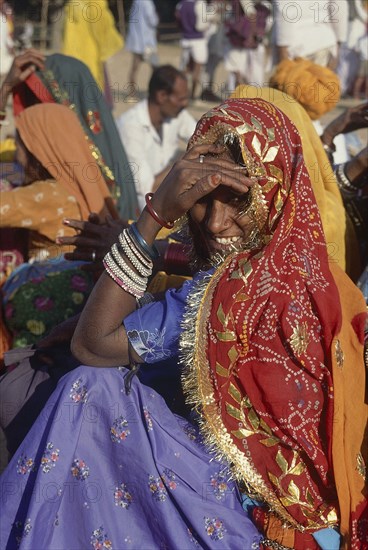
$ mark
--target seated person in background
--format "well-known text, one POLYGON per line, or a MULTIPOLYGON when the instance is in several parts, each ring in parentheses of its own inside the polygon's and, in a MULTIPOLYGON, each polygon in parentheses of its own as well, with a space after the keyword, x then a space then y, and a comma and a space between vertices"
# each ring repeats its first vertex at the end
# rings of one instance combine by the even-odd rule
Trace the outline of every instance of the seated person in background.
POLYGON ((366 315, 363 297, 346 275, 328 258, 320 216, 305 163, 300 135, 286 115, 265 100, 230 100, 207 113, 198 124, 186 154, 169 173, 135 224, 124 230, 105 258, 105 269, 87 302, 72 341, 72 352, 85 364, 64 377, 3 475, 1 547, 39 548, 46 539, 48 550, 63 548, 83 549, 91 543, 94 548, 155 548, 260 549, 288 548, 318 550, 356 549, 365 547, 366 490, 363 440, 367 414, 364 396, 363 332, 366 315), (198 273, 178 291, 168 291, 162 300, 152 301, 145 288, 157 253, 153 243, 161 227, 183 218, 189 227, 198 273), (186 417, 173 414, 157 392, 133 378, 140 363, 154 364, 168 357, 179 362, 187 402, 193 413, 186 417))
MULTIPOLYGON (((368 127, 368 102, 364 102, 346 109, 338 116, 326 125, 320 137, 324 148, 332 165, 340 165, 339 161, 335 159, 334 154, 336 150, 336 146, 335 141, 339 136, 348 134, 368 127)), ((361 174, 351 173, 349 176, 349 180, 353 180, 361 174)), ((365 131, 365 139, 367 139, 368 135, 365 131)), ((347 160, 346 164, 348 164, 348 160, 352 160, 351 157, 347 160)), ((363 165, 364 158, 361 159, 363 165)))
POLYGON ((339 77, 330 69, 317 64, 307 59, 301 58, 291 60, 289 59, 284 60, 277 65, 270 77, 270 86, 288 95, 304 107, 314 124, 317 132, 321 134, 323 129, 320 118, 337 106, 341 96, 339 77))
POLYGON ((357 244, 351 251, 353 241, 351 240, 349 249, 351 262, 349 274, 354 281, 358 279, 368 263, 368 150, 366 138, 363 148, 356 155, 344 162, 334 163, 335 141, 337 137, 368 128, 368 102, 345 109, 341 114, 330 122, 325 128, 321 138, 322 143, 331 163, 334 167, 337 183, 339 187, 347 214, 355 232, 357 244))
MULTIPOLYGON (((322 117, 338 106, 340 95, 340 84, 338 76, 328 68, 316 64, 306 59, 299 58, 294 60, 285 60, 278 64, 270 78, 270 85, 284 95, 283 104, 287 106, 286 98, 289 104, 289 111, 285 111, 296 124, 299 130, 302 130, 294 118, 298 103, 305 109, 321 139, 322 146, 330 162, 339 165, 335 171, 337 182, 341 191, 341 178, 345 179, 342 170, 343 165, 348 168, 352 178, 356 180, 355 184, 362 189, 364 185, 364 176, 356 177, 366 168, 367 156, 364 150, 350 163, 346 164, 349 157, 346 137, 350 131, 363 127, 368 123, 365 119, 367 110, 364 105, 351 108, 323 128, 322 117)), ((355 282, 358 278, 362 269, 360 262, 357 238, 353 225, 356 214, 351 215, 346 209, 347 204, 345 200, 345 211, 338 213, 341 209, 334 199, 334 204, 325 203, 330 211, 329 217, 331 221, 335 218, 339 227, 334 227, 333 233, 326 234, 331 252, 336 251, 336 257, 343 251, 343 246, 346 250, 346 260, 345 267, 348 274, 355 282), (338 237, 342 226, 346 226, 343 245, 338 237)), ((314 163, 307 164, 308 169, 313 171, 324 169, 325 164, 329 170, 327 160, 320 159, 318 165, 314 163)), ((333 176, 330 174, 328 186, 337 190, 333 176)), ((247 97, 247 91, 244 87, 244 94, 240 97, 247 97)), ((316 141, 314 147, 320 147, 320 142, 316 141)), ((275 91, 274 97, 278 98, 275 91)), ((270 93, 269 98, 274 95, 270 93)), ((319 204, 320 208, 324 206, 319 204)))
POLYGON ((120 216, 124 219, 135 219, 138 213, 137 200, 133 178, 125 152, 118 134, 115 122, 110 110, 97 84, 88 67, 82 62, 74 58, 59 54, 44 56, 36 50, 30 49, 17 56, 1 88, 0 97, 0 111, 4 111, 5 104, 10 94, 13 93, 13 104, 14 116, 18 116, 23 110, 35 104, 42 103, 59 103, 72 109, 77 115, 86 140, 89 146, 91 156, 97 163, 113 197, 120 216))
POLYGON ((16 119, 18 135, 16 157, 25 170, 25 185, 1 193, 1 228, 27 228, 29 236, 28 262, 19 266, 8 278, 1 290, 6 325, 13 334, 13 346, 32 344, 55 325, 78 312, 82 308, 93 281, 83 273, 78 273, 78 265, 65 261, 61 255, 63 250, 56 242, 57 237, 74 234, 69 227, 62 224, 63 217, 68 216, 86 220, 91 211, 98 213, 104 220, 108 214, 114 218, 118 217, 111 195, 97 163, 93 158, 77 116, 69 107, 50 103, 35 105, 24 110, 16 119), (78 275, 72 280, 73 275, 78 275))
POLYGON ((158 187, 169 170, 177 154, 180 139, 187 141, 193 132, 195 125, 195 120, 186 109, 188 102, 188 87, 186 77, 179 71, 170 65, 163 65, 153 71, 149 84, 148 93, 148 99, 141 101, 118 118, 117 125, 133 174, 140 208, 144 209, 146 193, 153 191, 158 187))
POLYGON ((25 227, 44 235, 53 243, 57 236, 63 235, 65 230, 70 233, 62 224, 62 218, 72 213, 81 219, 87 219, 91 211, 98 213, 103 219, 109 214, 117 219, 118 215, 108 188, 95 160, 91 156, 90 150, 77 117, 72 110, 62 105, 50 104, 38 104, 26 109, 16 118, 17 136, 16 161, 24 167, 25 175, 24 185, 12 190, 1 192, 2 214, 1 223, 2 227, 25 227), (40 184, 48 180, 48 185, 40 184), (56 187, 57 195, 53 194, 56 187))

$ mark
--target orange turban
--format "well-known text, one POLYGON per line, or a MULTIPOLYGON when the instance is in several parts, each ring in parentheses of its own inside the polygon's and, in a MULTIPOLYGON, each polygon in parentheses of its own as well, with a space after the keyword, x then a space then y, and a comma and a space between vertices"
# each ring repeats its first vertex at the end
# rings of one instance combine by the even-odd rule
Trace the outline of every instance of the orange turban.
POLYGON ((312 120, 319 119, 321 116, 334 108, 340 99, 340 82, 338 76, 330 69, 316 64, 306 59, 301 58, 297 58, 293 60, 285 60, 278 64, 273 74, 270 78, 270 86, 286 93, 301 104, 305 109, 312 120))

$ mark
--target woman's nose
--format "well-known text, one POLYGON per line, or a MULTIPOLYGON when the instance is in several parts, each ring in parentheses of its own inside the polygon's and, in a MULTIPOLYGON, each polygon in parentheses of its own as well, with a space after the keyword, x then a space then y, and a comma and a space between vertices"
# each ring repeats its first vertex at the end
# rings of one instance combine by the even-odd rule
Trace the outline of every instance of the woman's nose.
POLYGON ((217 235, 220 234, 231 226, 232 220, 231 214, 232 210, 230 206, 218 200, 213 200, 213 201, 210 207, 210 211, 206 222, 208 231, 213 235, 217 235))

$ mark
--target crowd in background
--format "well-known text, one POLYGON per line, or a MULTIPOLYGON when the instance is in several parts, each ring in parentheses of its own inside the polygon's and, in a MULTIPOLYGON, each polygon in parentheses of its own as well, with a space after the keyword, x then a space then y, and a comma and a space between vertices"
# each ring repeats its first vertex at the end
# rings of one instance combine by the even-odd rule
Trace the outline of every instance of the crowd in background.
MULTIPOLYGON (((335 481, 339 502, 347 491, 359 508, 351 511, 340 502, 341 522, 337 521, 334 507, 323 503, 335 492, 325 440, 335 440, 326 390, 332 382, 322 363, 334 346, 333 373, 341 400, 344 392, 336 378, 344 363, 340 339, 352 365, 363 365, 364 301, 368 304, 368 105, 367 42, 368 2, 362 1, 182 0, 176 4, 175 19, 180 36, 180 60, 177 67, 160 62, 157 32, 161 18, 153 0, 133 0, 129 13, 126 38, 120 34, 106 0, 92 2, 98 18, 85 11, 88 0, 65 3, 62 51, 48 54, 14 43, 12 9, 1 0, 0 185, 0 282, 1 288, 0 392, 13 406, 1 408, 0 421, 9 454, 16 454, 16 475, 31 475, 36 467, 16 451, 60 379, 79 364, 70 349, 87 364, 110 367, 123 343, 125 363, 133 367, 124 384, 128 395, 138 362, 163 362, 163 371, 143 374, 141 379, 164 396, 170 408, 155 411, 172 421, 171 410, 185 416, 177 370, 165 372, 165 360, 177 363, 179 320, 190 316, 191 285, 220 285, 213 302, 205 305, 213 316, 208 338, 226 351, 210 357, 215 369, 208 379, 221 394, 225 377, 235 405, 226 404, 226 414, 239 423, 236 437, 243 441, 261 432, 271 468, 261 474, 279 497, 283 490, 273 472, 301 476, 326 511, 326 523, 313 510, 311 493, 306 493, 308 514, 302 515, 293 484, 270 519, 255 496, 242 489, 242 505, 230 504, 234 512, 250 514, 248 542, 256 548, 304 548, 303 527, 281 537, 280 516, 299 526, 312 521, 318 536, 307 538, 311 549, 338 549, 340 536, 361 540, 360 484, 344 470, 352 467, 349 462, 333 471, 334 480, 350 480, 344 489, 335 481), (267 401, 260 399, 257 416, 248 396, 236 390, 238 363, 246 362, 249 348, 255 365, 260 348, 276 363, 301 368, 295 384, 301 394, 310 374, 319 397, 313 408, 326 424, 326 434, 316 433, 316 453, 298 468, 294 453, 273 455, 273 446, 286 442, 281 410, 269 411, 267 401), (114 100, 108 61, 124 48, 129 54, 128 82, 133 105, 114 119, 114 100), (146 91, 139 90, 138 81, 142 64, 149 65, 151 73, 146 91), (243 258, 236 269, 218 252, 228 248, 243 258), (223 184, 218 188, 218 173, 202 181, 197 174, 207 165, 222 174, 223 184), (349 106, 325 123, 323 117, 341 104, 341 98, 350 98, 349 106), (307 361, 308 377, 304 379, 304 355, 312 338, 316 349, 307 361), (198 122, 188 110, 193 105, 210 109, 198 122), (250 426, 241 428, 242 416, 235 409, 239 405, 249 414, 250 426), (271 413, 276 419, 277 442, 265 421, 271 413), (294 332, 285 343, 277 319, 294 332), (163 306, 152 305, 156 294, 168 290, 163 306), (248 199, 240 200, 240 181, 233 175, 246 168, 240 177, 248 199), (227 235, 227 213, 240 234, 227 235), (270 289, 280 280, 287 290, 273 295, 270 289), (254 305, 244 290, 249 283, 258 301, 254 305), (356 533, 348 528, 350 514, 356 514, 356 533), (249 327, 238 320, 249 307, 249 327), (225 83, 218 79, 220 63, 227 74, 225 83), (208 283, 216 267, 224 276, 208 283), (102 308, 97 293, 105 297, 111 308, 102 308), (277 353, 268 341, 270 332, 277 341, 277 353), (87 331, 88 322, 97 327, 92 339, 87 331), (232 339, 240 341, 239 356, 231 345, 232 339), (198 200, 186 198, 197 185, 198 200), (192 146, 183 158, 180 143, 192 146), (111 281, 124 291, 124 303, 111 281), (110 334, 110 315, 117 324, 110 334), (268 307, 261 297, 270 292, 268 307), (282 511, 295 504, 290 516, 282 511), (257 529, 269 535, 261 541, 257 529), (187 216, 180 226, 173 222, 187 216), (261 310, 261 322, 253 322, 261 310)), ((188 484, 177 480, 171 454, 166 468, 149 484, 156 501, 165 502, 167 490, 199 483, 184 466, 182 473, 188 484)), ((194 455, 211 481, 214 477, 206 449, 188 446, 179 435, 174 443, 193 460, 194 455)), ((83 379, 96 389, 90 375, 81 371, 68 395, 75 403, 87 400, 83 379)), ((109 453, 131 433, 119 416, 111 429, 109 453)), ((115 505, 128 510, 133 498, 124 482, 115 492, 115 505)), ((304 414, 311 427, 306 440, 298 432, 293 443, 307 454, 316 417, 304 414)), ((212 541, 221 541, 226 531, 209 517, 205 527, 212 541)), ((72 475, 80 481, 90 474, 81 457, 73 457, 72 475)), ((346 446, 351 436, 356 461, 363 414, 359 412, 359 422, 341 445, 346 446)), ((47 474, 60 457, 50 442, 42 470, 47 474)), ((95 548, 109 548, 102 528, 96 528, 90 538, 95 548)), ((13 524, 7 536, 22 541, 30 531, 24 517, 20 536, 13 524)), ((32 46, 31 27, 25 26, 22 44, 32 46)), ((117 392, 117 381, 107 375, 107 387, 117 392)), ((177 529, 184 536, 180 500, 177 529)), ((160 462, 162 456, 156 451, 147 468, 160 462)), ((142 540, 150 541, 151 529, 142 528, 142 540)), ((339 462, 336 444, 330 443, 335 464, 339 462)), ((160 442, 171 450, 172 440, 165 435, 160 442)), ((263 494, 266 503, 274 502, 272 490, 263 494)), ((72 521, 70 511, 62 509, 63 520, 72 521)), ((204 410, 211 401, 196 396, 204 410)), ((184 383, 197 395, 191 377, 184 383)), ((243 465, 237 451, 232 456, 235 464, 243 465)), ((186 340, 198 338, 185 328, 186 340)), ((267 392, 268 381, 255 382, 267 392)), ((189 531, 193 541, 201 540, 196 532, 189 531)), ((346 418, 354 415, 349 401, 346 418)), ((59 544, 54 528, 48 534, 59 544)), ((152 398, 142 392, 142 404, 152 398)), ((214 510, 222 498, 214 495, 214 510)), ((144 425, 151 430, 148 411, 144 425)), ((297 408, 305 410, 302 396, 297 408)), ((199 518, 190 518, 191 529, 199 518)))
MULTIPOLYGON (((237 84, 246 82, 256 85, 265 85, 270 74, 277 63, 284 59, 307 58, 336 71, 340 78, 342 94, 359 98, 366 94, 367 52, 367 4, 365 0, 313 2, 296 2, 261 0, 183 0, 176 4, 175 15, 176 31, 181 38, 182 54, 180 69, 184 69, 191 75, 192 97, 206 97, 206 93, 215 91, 221 97, 221 88, 232 91, 237 84), (226 83, 216 81, 216 68, 220 62, 224 63, 228 76, 226 83)), ((103 85, 102 69, 104 61, 124 46, 122 40, 111 25, 112 13, 106 10, 107 2, 97 3, 88 11, 81 2, 74 5, 66 3, 63 14, 63 53, 69 55, 71 51, 83 61, 88 60, 92 73, 99 85, 103 85), (101 42, 101 35, 105 38, 107 28, 109 39, 101 42)), ((157 49, 157 37, 160 24, 160 14, 153 0, 138 1, 134 0, 127 14, 125 49, 133 54, 128 79, 133 86, 137 81, 137 74, 140 62, 148 62, 153 68, 159 64, 157 49)), ((14 28, 11 4, 2 1, 1 64, 1 74, 7 73, 14 48, 13 32, 14 28)), ((17 31, 16 46, 29 47, 32 43, 32 22, 24 22, 22 32, 17 31)))

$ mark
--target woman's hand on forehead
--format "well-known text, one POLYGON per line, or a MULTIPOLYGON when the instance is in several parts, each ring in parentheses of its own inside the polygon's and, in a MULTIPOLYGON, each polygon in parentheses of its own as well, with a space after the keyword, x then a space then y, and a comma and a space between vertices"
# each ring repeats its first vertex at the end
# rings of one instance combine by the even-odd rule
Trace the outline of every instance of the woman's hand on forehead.
POLYGON ((173 167, 153 196, 152 200, 155 210, 168 220, 173 221, 181 217, 199 201, 211 193, 221 185, 230 189, 236 195, 244 195, 255 182, 248 176, 244 167, 234 162, 225 146, 209 144, 202 145, 195 145, 189 150, 184 155, 173 167))

